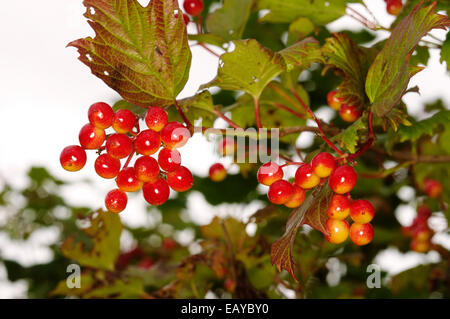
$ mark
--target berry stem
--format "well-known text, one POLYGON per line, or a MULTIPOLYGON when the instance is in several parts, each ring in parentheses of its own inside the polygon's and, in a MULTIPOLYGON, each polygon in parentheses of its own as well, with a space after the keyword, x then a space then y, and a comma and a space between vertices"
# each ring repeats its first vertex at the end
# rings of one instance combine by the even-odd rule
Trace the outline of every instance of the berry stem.
POLYGON ((182 109, 179 105, 177 99, 176 101, 175 99, 174 104, 178 112, 182 118, 185 123, 186 123, 187 126, 192 136, 194 132, 194 127, 185 114, 182 109))
POLYGON ((377 28, 377 23, 375 23, 369 20, 359 12, 348 5, 347 6, 346 8, 353 13, 357 15, 357 17, 354 16, 350 14, 348 15, 364 25, 368 28, 372 30, 376 30, 377 28))
POLYGON ((220 58, 220 55, 214 51, 209 48, 206 44, 199 42, 198 45, 199 45, 212 54, 217 57, 220 58))
POLYGON ((135 150, 133 148, 133 151, 131 153, 128 157, 125 163, 124 164, 123 169, 127 168, 135 154, 135 150))
POLYGON ((273 103, 274 106, 284 110, 302 119, 305 119, 305 117, 304 115, 299 113, 284 105, 280 103, 274 102, 273 103))
POLYGON ((305 164, 302 162, 289 162, 287 163, 286 163, 280 166, 281 168, 292 165, 296 165, 299 166, 305 164))
POLYGON ((293 88, 291 90, 294 95, 297 99, 312 117, 316 123, 320 132, 322 139, 334 150, 341 156, 344 156, 343 152, 338 149, 326 136, 319 121, 312 110, 311 109, 303 100, 293 88))
POLYGON ((255 117, 257 128, 262 128, 260 112, 260 107, 259 96, 258 98, 254 97, 254 105, 255 117))
POLYGON ((226 122, 232 127, 236 129, 242 129, 242 127, 241 127, 235 123, 230 119, 227 117, 217 109, 214 109, 214 114, 215 114, 226 122))

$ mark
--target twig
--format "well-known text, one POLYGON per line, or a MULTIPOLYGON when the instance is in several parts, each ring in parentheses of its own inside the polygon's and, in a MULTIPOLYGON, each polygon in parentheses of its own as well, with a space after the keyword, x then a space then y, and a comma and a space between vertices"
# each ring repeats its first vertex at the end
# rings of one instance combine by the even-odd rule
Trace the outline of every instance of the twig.
POLYGON ((262 126, 261 124, 260 109, 259 98, 255 98, 254 96, 254 104, 255 118, 258 129, 263 127, 262 126))
POLYGON ((232 127, 236 129, 242 129, 242 127, 241 127, 235 123, 218 110, 216 109, 213 110, 214 114, 215 114, 226 122, 232 127))
POLYGON ((179 105, 176 99, 174 103, 174 104, 178 112, 182 118, 183 120, 186 124, 191 134, 192 136, 194 132, 194 127, 185 114, 182 109, 179 105))

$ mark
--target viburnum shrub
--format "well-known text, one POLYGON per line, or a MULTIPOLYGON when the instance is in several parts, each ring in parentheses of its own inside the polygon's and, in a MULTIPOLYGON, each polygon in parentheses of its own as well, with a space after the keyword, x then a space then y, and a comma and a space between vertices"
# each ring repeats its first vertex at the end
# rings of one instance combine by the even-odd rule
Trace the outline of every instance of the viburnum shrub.
MULTIPOLYGON (((450 113, 441 102, 428 105, 420 119, 409 113, 402 96, 418 94, 419 88, 409 86, 410 79, 427 65, 430 49, 441 49, 441 62, 450 63, 449 42, 427 33, 434 29, 448 29, 450 21, 446 15, 435 12, 449 9, 445 4, 386 0, 386 10, 397 20, 389 27, 386 21, 378 21, 366 5, 354 6, 348 1, 271 0, 263 1, 241 0, 210 1, 192 0, 151 0, 145 8, 135 0, 84 0, 87 10, 85 15, 96 36, 75 40, 68 45, 78 50, 80 60, 98 77, 122 97, 114 105, 98 102, 87 108, 88 120, 79 133, 79 145, 67 146, 60 155, 61 164, 67 171, 78 171, 86 165, 86 149, 96 153, 95 170, 103 179, 115 179, 116 185, 105 197, 105 206, 109 212, 127 214, 128 193, 141 191, 150 208, 173 212, 176 207, 186 208, 186 197, 178 193, 194 190, 202 193, 211 204, 261 202, 265 205, 248 220, 262 231, 273 219, 286 224, 285 233, 273 238, 279 226, 257 241, 229 238, 246 231, 229 233, 223 223, 212 231, 203 229, 202 235, 215 238, 202 243, 202 258, 183 260, 184 268, 203 261, 223 283, 223 289, 247 298, 261 295, 240 295, 248 281, 236 277, 258 261, 238 260, 258 249, 258 258, 269 252, 271 264, 306 282, 310 274, 294 269, 295 261, 304 258, 305 245, 295 245, 298 230, 306 225, 324 234, 310 249, 320 248, 317 259, 345 247, 345 251, 365 250, 355 246, 376 245, 378 233, 386 234, 380 223, 394 219, 393 211, 398 203, 397 193, 402 186, 413 186, 419 203, 427 195, 426 202, 435 210, 448 211, 450 178, 449 153, 450 113), (194 177, 178 150, 188 143, 193 134, 218 137, 216 153, 233 163, 211 165, 206 178, 194 177), (191 46, 197 46, 219 59, 216 78, 201 86, 193 96, 180 98, 190 74, 192 57, 191 46), (371 31, 330 33, 326 25, 347 14, 371 31), (298 137, 306 132, 315 135, 311 145, 299 147, 298 137), (320 119, 317 109, 329 105, 330 120, 320 119), (373 41, 379 29, 388 38, 380 42, 373 41), (228 174, 229 167, 239 168, 239 174, 228 174), (225 254, 218 248, 223 244, 229 252, 225 254), (172 189, 174 201, 168 200, 172 189), (229 248, 237 242, 242 246, 229 248)), ((427 225, 429 213, 421 206, 417 220, 403 232, 414 237, 411 249, 421 252, 429 251, 433 233, 427 225)), ((181 247, 172 239, 165 239, 162 245, 166 254, 181 247)), ((140 263, 143 268, 153 267, 155 261, 149 257, 140 263)), ((305 232, 301 234, 312 240, 317 232, 305 232)), ((170 215, 169 220, 184 219, 170 215)), ((197 154, 200 162, 205 154, 197 154)))

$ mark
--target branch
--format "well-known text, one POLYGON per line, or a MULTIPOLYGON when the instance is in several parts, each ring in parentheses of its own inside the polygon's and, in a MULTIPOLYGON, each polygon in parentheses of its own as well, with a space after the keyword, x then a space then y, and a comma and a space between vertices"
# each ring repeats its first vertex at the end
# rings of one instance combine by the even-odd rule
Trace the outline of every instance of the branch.
POLYGON ((218 110, 216 109, 213 110, 214 114, 215 114, 226 122, 232 127, 236 129, 242 129, 242 127, 241 127, 235 123, 218 110))

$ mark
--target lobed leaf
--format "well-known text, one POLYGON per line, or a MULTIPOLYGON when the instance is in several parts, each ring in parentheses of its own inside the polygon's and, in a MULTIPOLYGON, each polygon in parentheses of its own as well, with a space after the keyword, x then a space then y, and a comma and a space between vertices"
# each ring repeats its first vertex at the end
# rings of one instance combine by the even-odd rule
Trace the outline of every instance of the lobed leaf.
MULTIPOLYGON (((214 104, 213 99, 209 91, 206 90, 191 97, 179 100, 178 103, 181 108, 187 117, 192 123, 200 119, 202 119, 203 126, 212 126, 215 118, 214 109, 214 104)), ((176 119, 183 121, 178 112, 177 113, 174 107, 170 109, 174 112, 169 112, 169 116, 171 120, 176 119)))
POLYGON ((380 53, 378 54, 369 70, 366 81, 366 93, 372 105, 372 110, 377 116, 382 117, 398 104, 400 100, 407 88, 410 78, 423 69, 420 67, 412 66, 408 63, 413 52, 420 39, 430 31, 436 28, 444 28, 450 25, 450 19, 446 16, 434 13, 436 2, 425 8, 421 8, 422 1, 395 27, 380 53))
POLYGON ((413 121, 412 125, 408 126, 400 125, 397 132, 398 136, 400 142, 411 141, 416 141, 424 135, 432 135, 437 127, 441 125, 447 125, 450 121, 450 111, 446 110, 437 113, 431 117, 427 119, 420 121, 413 121))
POLYGON ((191 57, 185 25, 177 0, 151 0, 147 7, 142 7, 137 0, 83 0, 87 9, 85 16, 96 34, 94 38, 89 37, 71 42, 69 45, 77 48, 80 55, 79 59, 90 68, 93 74, 100 78, 109 86, 120 94, 126 101, 140 106, 147 107, 154 105, 162 106, 171 105, 188 80, 191 57))
POLYGON ((333 140, 336 140, 341 147, 347 149, 351 153, 356 153, 356 148, 362 136, 359 131, 367 130, 367 116, 362 116, 356 121, 351 125, 343 131, 334 137, 333 140))

